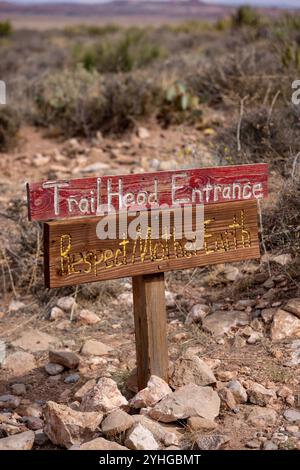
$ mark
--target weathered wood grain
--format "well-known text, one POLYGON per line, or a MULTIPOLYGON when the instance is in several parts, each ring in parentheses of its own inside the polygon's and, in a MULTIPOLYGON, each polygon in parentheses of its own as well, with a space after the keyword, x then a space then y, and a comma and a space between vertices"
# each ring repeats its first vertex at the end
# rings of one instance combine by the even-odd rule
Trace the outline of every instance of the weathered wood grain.
POLYGON ((145 388, 151 375, 155 375, 163 379, 168 383, 168 356, 167 333, 166 318, 165 295, 164 273, 157 273, 133 277, 133 297, 136 345, 137 371, 138 390, 145 388))
MULTIPOLYGON (((173 236, 168 240, 163 239, 153 240, 149 237, 147 245, 145 240, 130 240, 119 238, 115 240, 101 240, 97 238, 96 227, 100 219, 98 217, 45 223, 44 251, 45 255, 45 282, 47 287, 58 287, 131 276, 141 275, 213 264, 237 261, 256 258, 260 257, 259 248, 257 217, 257 201, 242 201, 229 204, 215 204, 205 206, 205 247, 192 253, 185 250, 185 244, 189 239, 175 240, 173 236)), ((174 221, 171 216, 171 226, 174 221)))
POLYGON ((93 177, 69 180, 45 181, 27 184, 28 208, 29 219, 38 221, 55 220, 70 218, 87 217, 98 215, 102 205, 106 206, 109 200, 116 211, 129 207, 134 210, 150 209, 155 204, 172 206, 175 202, 180 205, 197 203, 210 204, 243 200, 251 200, 268 196, 268 164, 252 164, 231 166, 157 172, 153 173, 93 177))

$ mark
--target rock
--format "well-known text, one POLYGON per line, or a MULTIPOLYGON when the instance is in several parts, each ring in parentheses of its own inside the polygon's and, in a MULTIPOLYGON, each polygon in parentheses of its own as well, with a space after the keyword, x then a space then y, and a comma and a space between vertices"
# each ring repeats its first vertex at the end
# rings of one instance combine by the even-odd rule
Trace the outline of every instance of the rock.
POLYGON ((107 451, 118 450, 122 451, 124 450, 128 450, 127 448, 114 442, 107 440, 103 438, 96 438, 79 446, 78 450, 103 450, 107 451))
POLYGON ((191 383, 202 386, 208 385, 216 383, 216 379, 214 373, 206 363, 201 359, 197 356, 187 356, 187 355, 183 357, 176 360, 174 364, 174 371, 170 378, 169 384, 172 388, 177 389, 183 386, 191 383))
POLYGON ((12 300, 9 305, 9 312, 15 313, 16 312, 26 307, 26 304, 20 301, 16 300, 12 300))
POLYGON ((24 400, 23 400, 20 406, 16 410, 19 415, 24 416, 36 417, 38 418, 42 417, 43 413, 41 405, 40 405, 36 403, 30 403, 23 404, 24 400))
POLYGON ((159 161, 159 166, 158 170, 162 171, 166 171, 173 170, 177 168, 177 162, 174 160, 167 160, 163 161, 159 161))
POLYGON ((44 423, 43 422, 40 418, 37 417, 25 416, 24 415, 23 420, 28 428, 29 429, 35 431, 43 428, 44 423))
POLYGON ((291 254, 282 254, 280 255, 276 255, 271 257, 271 261, 275 261, 274 262, 283 266, 284 266, 290 263, 292 260, 291 254))
POLYGON ((90 379, 90 380, 86 382, 83 386, 78 389, 74 396, 77 400, 81 401, 81 400, 85 394, 87 394, 96 384, 96 380, 94 379, 90 379))
POLYGON ((224 275, 227 280, 233 282, 239 279, 240 277, 240 272, 238 268, 231 265, 227 265, 224 270, 224 275))
POLYGON ((188 314, 185 320, 185 324, 187 325, 191 325, 193 323, 197 323, 202 322, 203 319, 207 316, 209 312, 209 308, 207 305, 203 304, 195 304, 191 309, 188 314))
POLYGON ((249 344, 255 344, 263 338, 263 334, 259 332, 254 332, 248 337, 247 342, 249 344))
POLYGON ((300 364, 300 348, 299 350, 293 351, 291 351, 290 356, 288 360, 284 361, 283 365, 286 366, 291 367, 296 366, 300 364))
POLYGON ((222 434, 214 434, 206 436, 201 435, 198 437, 193 438, 195 439, 194 449, 205 450, 217 450, 223 447, 225 445, 224 444, 228 443, 230 439, 228 435, 222 434))
POLYGON ((80 360, 80 358, 74 352, 62 350, 58 351, 59 350, 52 350, 50 351, 49 352, 49 358, 50 362, 57 364, 59 364, 69 369, 75 369, 79 366, 80 360))
POLYGON ((180 388, 160 401, 154 408, 149 410, 149 416, 158 421, 166 422, 166 423, 195 416, 199 416, 211 420, 218 416, 220 408, 220 399, 217 393, 210 387, 202 387, 194 384, 190 384, 180 388))
POLYGON ((178 443, 178 438, 176 433, 171 431, 168 425, 162 425, 148 417, 140 414, 138 415, 132 415, 133 420, 136 424, 140 424, 151 432, 156 440, 164 445, 170 445, 169 442, 178 443))
POLYGON ((300 425, 300 410, 292 409, 287 409, 289 410, 285 410, 283 414, 284 417, 287 421, 295 423, 299 423, 300 425))
POLYGON ((10 394, 5 394, 7 395, 1 395, 0 398, 0 409, 14 409, 18 407, 21 401, 22 400, 18 397, 10 394))
POLYGON ((150 132, 144 127, 139 127, 137 130, 137 135, 141 140, 148 139, 150 136, 150 132))
POLYGON ((127 380, 126 385, 127 389, 136 394, 139 391, 137 383, 137 370, 135 367, 131 372, 127 380))
POLYGON ((300 298, 293 298, 295 299, 290 299, 286 305, 285 304, 284 310, 293 314, 300 318, 300 298))
POLYGON ((13 384, 11 387, 12 392, 14 395, 21 396, 26 394, 26 388, 25 384, 21 383, 15 383, 17 384, 13 384))
POLYGON ((248 313, 244 311, 217 311, 203 319, 202 326, 206 330, 215 336, 222 336, 230 331, 232 328, 249 324, 250 320, 248 313))
POLYGON ((75 310, 77 305, 75 300, 73 297, 69 296, 65 296, 58 299, 57 303, 57 307, 58 307, 67 313, 71 313, 72 308, 74 310, 75 310))
POLYGON ((81 353, 85 355, 91 355, 98 356, 107 355, 112 349, 111 347, 99 341, 98 341, 91 339, 85 342, 81 350, 81 353))
POLYGON ((80 379, 80 375, 78 374, 71 374, 64 378, 64 383, 68 384, 72 384, 77 383, 80 379))
POLYGON ((274 341, 279 341, 289 337, 297 336, 298 338, 300 335, 300 319, 295 316, 295 315, 285 311, 279 308, 276 312, 273 318, 273 322, 271 328, 271 339, 274 341))
POLYGON ((245 446, 248 448, 253 449, 259 449, 261 446, 261 441, 257 439, 253 439, 249 441, 248 441, 245 446))
POLYGON ((221 400, 229 410, 234 410, 238 407, 237 406, 234 395, 233 394, 230 390, 229 388, 225 387, 218 390, 218 394, 221 400))
POLYGON ((227 371, 221 370, 216 372, 217 379, 223 382, 227 382, 235 378, 237 374, 237 372, 235 371, 227 371))
POLYGON ((98 160, 98 161, 102 159, 104 155, 104 153, 102 149, 97 147, 92 147, 89 152, 88 154, 89 158, 93 159, 98 160))
POLYGON ((211 431, 215 429, 216 429, 217 425, 215 422, 204 418, 198 417, 189 417, 187 421, 187 427, 192 431, 200 431, 204 432, 211 431))
POLYGON ((65 313, 61 308, 57 307, 53 307, 51 310, 50 315, 50 320, 53 321, 57 320, 64 317, 65 313))
POLYGON ((266 389, 265 387, 258 383, 254 382, 253 381, 247 391, 248 398, 251 403, 261 406, 265 406, 272 402, 276 397, 276 393, 271 389, 266 389))
POLYGON ((84 411, 101 411, 105 413, 108 413, 120 407, 128 404, 127 400, 121 393, 118 388, 116 383, 110 378, 102 377, 98 382, 82 399, 81 408, 84 411))
POLYGON ((17 434, 4 438, 0 439, 0 451, 5 450, 31 450, 34 442, 35 436, 34 432, 32 431, 26 431, 21 433, 17 434))
POLYGON ((40 429, 35 431, 35 437, 34 444, 36 444, 38 446, 42 446, 46 444, 49 440, 47 435, 46 435, 42 429, 40 429))
POLYGON ((46 424, 44 430, 51 442, 57 445, 63 446, 67 448, 74 444, 79 444, 83 441, 92 437, 102 420, 103 416, 101 412, 85 412, 75 411, 65 405, 58 404, 49 400, 46 404, 44 415, 46 424))
POLYGON ((44 366, 45 370, 49 375, 54 376, 63 372, 64 368, 64 366, 59 364, 53 363, 50 362, 44 366))
POLYGON ((248 307, 254 307, 256 303, 256 300, 248 299, 241 299, 236 303, 235 308, 238 310, 244 310, 248 307))
POLYGON ((11 375, 17 376, 21 376, 25 375, 33 370, 36 366, 36 362, 34 356, 30 353, 18 351, 6 357, 2 367, 10 371, 11 375))
POLYGON ((115 410, 109 414, 103 421, 101 425, 101 429, 103 433, 107 436, 111 436, 112 437, 116 435, 126 431, 133 426, 134 422, 133 417, 128 414, 122 410, 115 410))
POLYGON ((159 445, 156 441, 152 433, 146 428, 140 424, 136 424, 132 430, 130 430, 125 441, 125 446, 133 450, 159 450, 159 445))
POLYGON ((97 323, 100 322, 100 318, 94 313, 86 309, 82 309, 78 314, 78 321, 79 321, 84 324, 88 325, 92 325, 97 323))
POLYGON ((271 441, 272 440, 268 440, 263 443, 263 450, 278 450, 278 445, 271 441))
POLYGON ((172 308, 176 307, 176 301, 175 303, 176 298, 176 294, 173 293, 167 290, 165 290, 165 299, 166 307, 168 308, 172 308))
POLYGON ((248 414, 247 422, 255 427, 264 428, 275 425, 277 417, 277 415, 276 411, 270 408, 266 408, 258 406, 254 406, 251 411, 249 415, 248 414))
POLYGON ((272 322, 275 312, 276 314, 277 309, 275 308, 266 308, 261 311, 261 315, 263 319, 264 322, 268 324, 272 322))
POLYGON ((0 367, 1 365, 4 361, 6 356, 6 345, 4 341, 0 340, 0 367))
POLYGON ((141 390, 135 395, 130 402, 130 406, 134 408, 141 408, 155 405, 159 401, 166 396, 172 392, 171 388, 168 385, 164 380, 156 376, 152 375, 149 380, 146 388, 141 390))
POLYGON ((81 169, 82 172, 85 173, 96 173, 100 171, 106 170, 110 168, 108 164, 106 163, 101 162, 98 162, 91 164, 81 169))
POLYGON ((31 329, 23 332, 19 338, 12 342, 11 344, 16 347, 20 348, 33 353, 41 351, 47 351, 51 347, 58 347, 60 343, 57 338, 54 337, 40 331, 31 329))
POLYGON ((242 385, 238 380, 233 380, 229 382, 227 386, 232 393, 237 403, 246 403, 248 399, 247 393, 245 389, 242 385))

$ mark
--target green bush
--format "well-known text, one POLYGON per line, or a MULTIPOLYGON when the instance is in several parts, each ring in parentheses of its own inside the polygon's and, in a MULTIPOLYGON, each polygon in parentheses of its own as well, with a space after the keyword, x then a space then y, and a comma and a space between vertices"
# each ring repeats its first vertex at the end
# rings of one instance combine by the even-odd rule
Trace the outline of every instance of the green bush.
POLYGON ((250 6, 245 5, 240 7, 239 7, 233 15, 232 18, 232 25, 237 28, 245 26, 252 27, 258 27, 261 23, 261 18, 258 12, 250 6))
POLYGON ((4 37, 9 36, 12 32, 12 27, 10 22, 8 21, 3 21, 5 22, 0 22, 0 37, 4 37))
POLYGON ((10 149, 15 145, 17 141, 17 137, 20 126, 20 121, 17 112, 13 109, 6 106, 1 106, 0 109, 0 151, 6 151, 10 149))

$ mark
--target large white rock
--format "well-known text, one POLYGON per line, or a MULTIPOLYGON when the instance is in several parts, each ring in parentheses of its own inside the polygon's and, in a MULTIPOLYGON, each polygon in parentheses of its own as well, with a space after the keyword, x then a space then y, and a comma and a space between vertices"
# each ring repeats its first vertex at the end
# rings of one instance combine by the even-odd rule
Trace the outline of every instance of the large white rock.
POLYGON ((173 392, 172 391, 168 384, 162 379, 154 375, 152 375, 149 380, 146 388, 141 390, 134 396, 130 402, 130 405, 134 408, 142 408, 155 405, 159 401, 167 395, 173 392))
POLYGON ((31 450, 35 439, 35 433, 32 431, 27 431, 0 439, 0 451, 5 450, 31 450))
POLYGON ((18 347, 24 350, 34 353, 34 352, 45 351, 52 347, 58 347, 60 344, 59 340, 55 337, 43 332, 34 329, 30 329, 23 332, 19 338, 12 342, 12 346, 18 347))
POLYGON ((100 319, 98 315, 97 315, 93 312, 87 309, 82 309, 78 314, 77 319, 82 323, 88 325, 92 325, 97 323, 100 322, 100 319))
POLYGON ((129 414, 122 410, 118 409, 108 414, 101 424, 101 429, 103 433, 107 436, 114 436, 121 433, 126 431, 133 426, 134 422, 133 418, 129 414))
POLYGON ((284 339, 288 337, 300 337, 300 319, 293 314, 286 311, 282 309, 278 309, 274 315, 272 324, 271 329, 271 339, 274 341, 279 341, 284 339))
POLYGON ((14 376, 20 376, 25 375, 30 372, 37 367, 37 365, 34 357, 31 353, 20 351, 18 351, 6 357, 3 363, 2 367, 10 372, 14 376))
POLYGON ((102 420, 103 416, 101 412, 82 412, 73 410, 67 406, 50 401, 48 401, 45 407, 45 411, 44 415, 45 419, 45 426, 44 430, 52 443, 68 448, 74 444, 79 444, 88 439, 93 437, 95 432, 102 420))
POLYGON ((81 353, 85 355, 91 355, 100 356, 108 354, 112 349, 111 347, 99 341, 94 340, 92 339, 88 339, 84 344, 81 350, 81 353))
POLYGON ((275 424, 277 419, 277 415, 276 411, 270 408, 267 408, 258 406, 254 406, 248 416, 247 421, 250 424, 256 427, 263 428, 276 425, 275 424))
POLYGON ((248 313, 244 311, 217 311, 203 319, 202 324, 203 328, 215 336, 222 336, 230 331, 232 328, 249 324, 250 321, 248 313))
POLYGON ((171 428, 169 424, 161 424, 146 416, 140 414, 138 415, 132 415, 135 424, 141 424, 145 428, 149 430, 153 435, 156 441, 161 443, 165 446, 170 445, 170 443, 177 445, 181 435, 178 431, 178 429, 173 426, 171 428))
POLYGON ((214 374, 210 367, 201 359, 197 356, 193 355, 187 355, 180 358, 175 361, 173 373, 170 378, 170 384, 172 388, 177 389, 185 385, 191 384, 191 383, 202 386, 208 385, 216 383, 216 379, 214 374))
POLYGON ((164 422, 171 422, 181 419, 185 419, 192 416, 199 416, 211 420, 218 416, 220 408, 220 399, 217 393, 210 387, 203 387, 192 384, 190 384, 180 388, 160 401, 154 408, 149 410, 149 416, 156 420, 164 422))
POLYGON ((254 404, 261 406, 265 406, 272 402, 272 401, 276 399, 276 393, 271 389, 266 389, 265 387, 258 383, 254 382, 253 381, 247 391, 249 401, 254 404))
POLYGON ((228 384, 227 386, 232 393, 237 403, 246 403, 248 398, 246 390, 238 380, 231 380, 228 384))
POLYGON ((128 404, 127 400, 121 393, 118 388, 116 383, 110 378, 102 377, 98 382, 82 399, 81 408, 82 411, 100 411, 106 413, 108 413, 116 409, 128 404))
POLYGON ((140 424, 138 424, 131 430, 130 430, 125 441, 125 446, 133 450, 155 450, 159 449, 159 445, 156 441, 151 431, 140 424))

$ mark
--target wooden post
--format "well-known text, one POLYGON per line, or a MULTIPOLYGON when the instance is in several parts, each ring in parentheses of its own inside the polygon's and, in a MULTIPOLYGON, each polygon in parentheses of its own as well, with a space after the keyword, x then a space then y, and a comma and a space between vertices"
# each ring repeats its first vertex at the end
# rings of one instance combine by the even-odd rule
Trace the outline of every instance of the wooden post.
POLYGON ((139 390, 146 387, 148 381, 151 375, 156 375, 168 382, 168 357, 167 334, 165 296, 164 272, 133 277, 133 297, 135 328, 138 384, 139 390))

